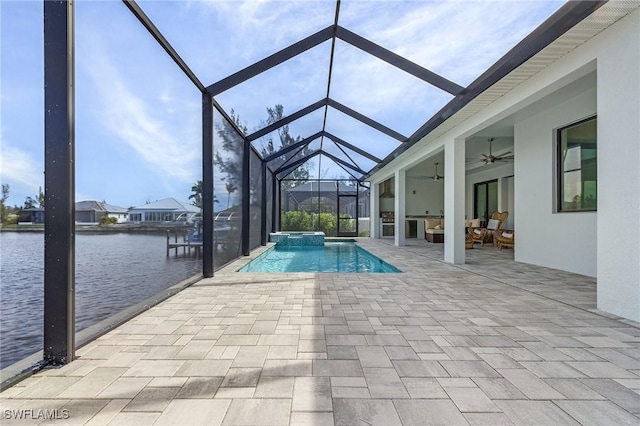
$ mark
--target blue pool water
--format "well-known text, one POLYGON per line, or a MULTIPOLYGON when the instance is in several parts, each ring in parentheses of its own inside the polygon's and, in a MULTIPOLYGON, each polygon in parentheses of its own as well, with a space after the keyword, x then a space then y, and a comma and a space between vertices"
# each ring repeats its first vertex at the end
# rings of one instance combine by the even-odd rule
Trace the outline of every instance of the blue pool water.
POLYGON ((239 272, 330 272, 353 273, 361 272, 376 273, 388 273, 401 272, 400 270, 351 242, 326 242, 324 246, 273 247, 240 269, 239 272))

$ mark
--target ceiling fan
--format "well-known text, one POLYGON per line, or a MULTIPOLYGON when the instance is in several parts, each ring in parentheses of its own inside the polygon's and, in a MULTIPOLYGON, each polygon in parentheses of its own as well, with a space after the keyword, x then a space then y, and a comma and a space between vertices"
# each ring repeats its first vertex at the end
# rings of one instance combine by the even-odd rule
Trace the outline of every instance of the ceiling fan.
POLYGON ((438 174, 438 167, 439 163, 435 161, 435 174, 432 176, 411 176, 409 177, 421 180, 432 179, 430 180, 436 181, 443 180, 444 176, 438 174))
POLYGON ((438 172, 438 162, 435 162, 435 174, 430 178, 434 181, 443 180, 444 178, 444 176, 439 175, 438 172))
POLYGON ((499 155, 492 155, 492 143, 495 139, 492 137, 488 138, 489 146, 489 154, 482 153, 482 158, 478 159, 469 160, 468 162, 481 162, 485 164, 485 165, 492 164, 496 162, 504 162, 509 161, 514 159, 514 155, 509 151, 506 152, 499 155))

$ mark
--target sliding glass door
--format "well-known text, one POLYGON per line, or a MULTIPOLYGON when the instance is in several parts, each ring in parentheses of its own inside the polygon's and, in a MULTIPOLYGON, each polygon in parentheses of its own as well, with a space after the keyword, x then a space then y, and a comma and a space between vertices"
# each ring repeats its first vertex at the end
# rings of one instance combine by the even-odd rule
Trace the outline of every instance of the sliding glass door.
POLYGON ((486 226, 488 220, 493 212, 498 210, 498 180, 492 180, 474 184, 474 218, 480 218, 484 220, 484 225, 486 226))

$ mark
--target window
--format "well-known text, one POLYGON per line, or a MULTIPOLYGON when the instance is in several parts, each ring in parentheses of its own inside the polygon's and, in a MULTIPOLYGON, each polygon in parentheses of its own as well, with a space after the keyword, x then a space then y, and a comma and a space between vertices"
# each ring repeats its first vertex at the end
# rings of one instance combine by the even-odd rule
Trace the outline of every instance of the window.
POLYGON ((557 169, 558 174, 557 179, 557 211, 562 212, 589 211, 596 211, 597 207, 597 123, 596 116, 557 130, 557 156, 558 160, 557 169))

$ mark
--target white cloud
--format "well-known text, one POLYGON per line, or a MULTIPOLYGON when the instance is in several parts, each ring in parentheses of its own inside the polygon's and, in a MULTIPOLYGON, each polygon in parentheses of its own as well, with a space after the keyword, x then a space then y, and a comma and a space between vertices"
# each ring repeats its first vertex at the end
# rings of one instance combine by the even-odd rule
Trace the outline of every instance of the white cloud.
MULTIPOLYGON (((192 143, 198 140, 199 136, 194 137, 193 132, 199 132, 199 128, 193 125, 189 126, 188 134, 180 134, 185 126, 177 126, 166 118, 182 108, 193 108, 195 105, 177 105, 177 101, 166 89, 155 99, 146 100, 136 95, 104 53, 94 52, 94 56, 90 62, 92 66, 87 70, 92 77, 97 93, 98 102, 102 104, 101 119, 105 126, 125 144, 162 175, 186 181, 193 181, 199 174, 199 169, 194 170, 194 165, 199 164, 199 145, 192 143), (167 106, 167 108, 159 108, 154 101, 167 106)), ((199 110, 195 107, 192 116, 199 117, 199 110)))
POLYGON ((33 193, 36 194, 39 187, 42 187, 44 183, 43 166, 28 153, 17 148, 10 146, 2 142, 0 165, 0 180, 4 184, 9 184, 11 188, 10 194, 15 191, 29 194, 33 193))

